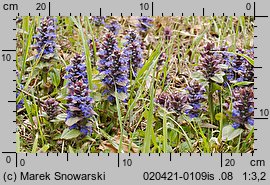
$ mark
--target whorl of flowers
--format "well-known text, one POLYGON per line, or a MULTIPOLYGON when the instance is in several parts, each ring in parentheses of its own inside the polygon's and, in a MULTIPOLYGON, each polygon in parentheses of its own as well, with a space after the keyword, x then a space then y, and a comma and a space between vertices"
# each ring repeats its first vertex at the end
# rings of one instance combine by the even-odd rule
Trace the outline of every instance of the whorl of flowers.
POLYGON ((163 107, 170 111, 174 111, 178 113, 180 113, 185 109, 187 102, 187 96, 181 93, 169 93, 163 92, 156 97, 155 102, 159 104, 163 107))
POLYGON ((70 65, 66 68, 67 74, 65 77, 68 81, 67 86, 68 90, 68 94, 67 98, 66 96, 68 109, 67 110, 67 121, 71 118, 77 118, 77 120, 73 123, 69 125, 71 130, 72 129, 76 129, 80 130, 83 134, 91 134, 91 129, 86 124, 88 120, 88 118, 92 117, 95 113, 92 108, 93 99, 90 96, 90 91, 88 87, 88 83, 86 69, 86 65, 84 64, 85 58, 85 56, 83 56, 76 54, 76 56, 70 60, 70 65))
POLYGON ((254 95, 252 87, 240 87, 233 90, 233 105, 232 118, 234 122, 232 125, 234 129, 241 127, 241 128, 245 128, 245 125, 249 124, 250 125, 254 125, 254 103, 253 98, 254 100, 254 95))
POLYGON ((204 102, 206 100, 205 97, 205 89, 198 81, 192 80, 189 85, 190 86, 186 87, 187 93, 188 98, 187 99, 189 107, 185 111, 186 114, 191 118, 199 117, 200 113, 203 111, 203 107, 202 102, 204 102))
POLYGON ((223 62, 222 54, 214 52, 213 53, 214 45, 209 43, 205 46, 205 50, 202 54, 201 52, 201 56, 198 67, 196 69, 200 70, 205 78, 209 81, 211 81, 214 76, 223 72, 220 66, 223 62))
POLYGON ((137 74, 138 69, 140 69, 143 65, 143 61, 142 46, 142 42, 140 37, 137 33, 136 31, 128 31, 126 36, 125 37, 126 41, 127 40, 124 44, 124 47, 123 52, 128 58, 128 65, 131 70, 133 74, 133 76, 134 78, 137 74))
POLYGON ((47 59, 51 57, 46 57, 46 55, 53 54, 54 54, 56 45, 55 39, 56 37, 56 18, 55 18, 48 16, 46 17, 41 18, 40 26, 41 27, 37 28, 38 34, 34 36, 37 42, 35 46, 34 44, 34 48, 37 49, 38 53, 37 57, 41 56, 47 59))
POLYGON ((100 47, 98 54, 100 58, 100 60, 98 64, 98 69, 101 74, 105 76, 104 77, 102 81, 105 86, 105 89, 104 94, 108 94, 108 100, 112 102, 116 101, 115 100, 114 93, 115 95, 115 86, 118 93, 122 93, 127 94, 128 76, 129 72, 128 65, 128 56, 123 53, 123 54, 120 53, 120 49, 118 47, 118 43, 113 33, 111 32, 107 32, 103 37, 103 41, 100 47))
MULTIPOLYGON (((24 100, 22 98, 16 105, 16 110, 23 108, 24 104, 24 100)), ((16 91, 16 99, 17 99, 20 93, 19 91, 16 91)), ((16 69, 16 74, 17 78, 19 78, 19 74, 17 70, 16 69)), ((20 85, 20 89, 23 89, 23 85, 20 85)))
MULTIPOLYGON (((223 57, 225 61, 225 63, 228 67, 228 70, 224 71, 226 72, 227 79, 231 82, 237 81, 238 82, 246 81, 250 82, 254 82, 254 67, 248 61, 248 60, 241 56, 236 54, 225 52, 223 52, 223 57)), ((237 49, 236 52, 236 53, 244 55, 246 55, 252 59, 254 59, 254 48, 245 51, 241 49, 237 49)))
POLYGON ((112 21, 111 23, 106 25, 105 27, 109 30, 115 34, 113 35, 117 35, 119 32, 119 31, 121 28, 120 24, 116 21, 112 21))
POLYGON ((53 98, 50 98, 44 101, 44 105, 43 108, 47 115, 48 115, 50 121, 51 120, 53 119, 58 115, 59 111, 59 102, 53 98))
POLYGON ((153 19, 149 17, 145 16, 141 16, 143 17, 138 18, 139 24, 137 24, 137 28, 138 28, 140 32, 146 32, 153 26, 152 22, 153 24, 153 19))
POLYGON ((88 19, 90 19, 94 25, 98 27, 106 24, 105 23, 106 16, 92 16, 88 19))
POLYGON ((164 37, 166 41, 167 41, 171 40, 172 32, 171 28, 167 27, 165 27, 164 30, 164 37))
MULTIPOLYGON (((16 104, 16 108, 17 110, 23 108, 24 104, 24 100, 22 99, 16 104)), ((18 90, 16 93, 16 97, 17 99, 20 93, 18 90)), ((22 84, 21 86, 21 90, 23 88, 22 84)))

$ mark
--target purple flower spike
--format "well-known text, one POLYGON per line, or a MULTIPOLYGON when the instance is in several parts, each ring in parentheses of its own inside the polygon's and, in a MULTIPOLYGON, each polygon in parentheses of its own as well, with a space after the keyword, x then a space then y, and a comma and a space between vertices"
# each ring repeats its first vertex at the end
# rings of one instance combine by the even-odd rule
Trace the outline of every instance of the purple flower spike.
POLYGON ((197 81, 193 80, 189 83, 191 84, 186 88, 188 96, 188 103, 189 107, 185 110, 185 113, 191 118, 199 117, 199 116, 203 109, 202 102, 204 102, 206 100, 205 97, 205 88, 197 81))
POLYGON ((113 33, 115 34, 113 35, 117 35, 119 32, 119 31, 121 28, 120 24, 116 21, 112 21, 111 23, 106 25, 105 27, 113 33))
POLYGON ((146 32, 153 26, 152 22, 153 24, 153 19, 149 17, 145 16, 138 18, 139 24, 137 24, 137 28, 138 28, 140 32, 146 32))
POLYGON ((99 27, 100 26, 105 25, 105 22, 106 16, 93 16, 88 19, 92 20, 92 22, 93 22, 95 26, 99 27))
MULTIPOLYGON (((98 64, 98 69, 99 71, 104 77, 102 81, 105 86, 105 89, 104 94, 108 94, 108 100, 111 102, 115 102, 114 93, 115 95, 115 86, 118 93, 123 93, 127 95, 127 86, 129 81, 128 76, 129 72, 128 65, 128 56, 125 52, 121 54, 119 49, 118 47, 118 43, 113 33, 111 32, 105 34, 103 38, 103 42, 100 46, 99 52, 98 52, 100 59, 99 63, 98 64)), ((124 97, 123 101, 127 100, 124 97)))
POLYGON ((50 54, 54 54, 56 45, 55 38, 56 40, 56 18, 55 18, 49 16, 41 18, 40 27, 36 29, 39 33, 32 38, 35 38, 37 42, 36 45, 33 46, 33 48, 37 49, 38 53, 39 54, 35 57, 40 57, 38 56, 42 55, 42 57, 47 59, 51 58, 50 54))
POLYGON ((49 120, 51 120, 55 118, 58 115, 59 111, 59 107, 58 109, 59 102, 57 101, 53 98, 48 98, 50 99, 45 100, 43 110, 44 108, 44 110, 47 114, 49 116, 49 120))
POLYGON ((242 127, 240 128, 245 128, 245 125, 249 125, 248 124, 252 126, 254 125, 254 103, 253 98, 254 100, 254 95, 252 87, 241 87, 234 89, 233 94, 234 97, 232 114, 232 118, 234 122, 232 126, 235 128, 242 127), (235 126, 238 125, 238 127, 235 126))
POLYGON ((88 83, 86 69, 86 65, 84 64, 85 58, 85 57, 77 54, 70 62, 70 67, 69 65, 66 69, 67 73, 64 78, 68 80, 67 86, 68 90, 68 96, 66 97, 67 101, 68 110, 67 111, 67 120, 70 118, 77 118, 78 121, 74 123, 70 126, 70 129, 76 129, 80 130, 84 135, 86 131, 82 128, 85 128, 89 118, 93 116, 95 113, 92 108, 93 99, 90 96, 90 91, 88 87, 88 83))
POLYGON ((224 63, 223 62, 222 54, 218 53, 214 53, 213 51, 215 51, 214 46, 214 44, 209 43, 205 46, 205 50, 201 55, 199 66, 196 68, 201 71, 204 77, 209 81, 211 81, 211 78, 215 76, 217 74, 222 72, 222 70, 219 65, 220 64, 224 63))
POLYGON ((126 40, 128 40, 124 43, 124 47, 123 52, 128 58, 128 65, 131 71, 132 71, 133 77, 137 76, 137 72, 143 65, 143 61, 142 46, 142 42, 140 37, 137 32, 133 31, 128 31, 126 36, 125 37, 126 40))

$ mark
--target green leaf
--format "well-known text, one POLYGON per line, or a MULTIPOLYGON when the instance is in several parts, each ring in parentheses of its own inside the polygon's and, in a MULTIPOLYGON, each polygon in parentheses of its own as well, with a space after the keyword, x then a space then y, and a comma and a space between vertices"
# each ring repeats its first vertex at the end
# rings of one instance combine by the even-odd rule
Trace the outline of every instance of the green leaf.
POLYGON ((34 56, 29 57, 26 61, 26 62, 35 60, 36 57, 34 56))
POLYGON ((55 54, 54 53, 50 53, 50 54, 43 55, 42 57, 45 59, 49 59, 53 58, 55 54))
POLYGON ((212 78, 211 76, 211 80, 212 80, 218 83, 223 83, 224 79, 223 81, 223 74, 215 74, 212 78))
POLYGON ((47 152, 48 148, 49 150, 50 145, 48 144, 44 145, 39 151, 40 152, 47 152))
POLYGON ((232 87, 239 86, 244 86, 249 85, 255 83, 253 82, 243 81, 241 82, 237 82, 232 85, 232 87))
POLYGON ((56 119, 60 121, 65 121, 67 116, 67 114, 66 113, 62 113, 62 114, 57 115, 56 119))
POLYGON ((67 126, 71 126, 76 123, 82 119, 81 117, 74 117, 70 118, 65 122, 67 126))
POLYGON ((38 142, 38 137, 39 139, 38 135, 39 136, 37 132, 35 138, 33 145, 31 154, 32 153, 36 153, 37 152, 38 142))
POLYGON ((217 113, 215 116, 215 119, 219 121, 225 117, 225 115, 224 114, 220 112, 221 113, 217 113))
POLYGON ((127 99, 128 95, 126 93, 120 92, 122 93, 117 93, 117 97, 118 99, 123 101, 127 99))
POLYGON ((222 90, 222 87, 219 85, 215 83, 213 83, 212 92, 215 92, 217 90, 222 90))
POLYGON ((56 69, 54 68, 52 72, 50 72, 50 76, 52 80, 54 86, 57 87, 59 86, 61 78, 60 80, 60 72, 56 69))
POLYGON ((248 56, 243 54, 235 53, 236 54, 244 58, 253 66, 254 66, 254 60, 248 56))
POLYGON ((228 125, 224 127, 223 126, 222 133, 222 140, 224 141, 228 141, 233 139, 240 135, 243 131, 244 130, 240 128, 236 129, 233 128, 232 125, 228 125))
POLYGON ((69 145, 68 148, 69 153, 75 153, 74 149, 69 145))
POLYGON ((192 78, 196 80, 200 80, 205 78, 204 77, 202 73, 200 72, 193 72, 191 75, 192 78))
POLYGON ((80 135, 80 131, 75 129, 70 130, 69 128, 68 128, 64 130, 60 138, 61 139, 69 140, 70 139, 76 138, 80 135))
POLYGON ((228 69, 228 65, 224 64, 219 64, 218 66, 222 69, 228 69))

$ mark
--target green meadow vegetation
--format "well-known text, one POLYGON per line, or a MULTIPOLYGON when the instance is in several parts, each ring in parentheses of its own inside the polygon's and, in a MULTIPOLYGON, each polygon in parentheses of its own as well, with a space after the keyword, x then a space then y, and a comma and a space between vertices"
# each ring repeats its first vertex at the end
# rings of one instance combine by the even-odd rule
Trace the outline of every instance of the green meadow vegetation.
POLYGON ((217 153, 254 152, 254 109, 253 94, 254 76, 253 17, 201 16, 177 17, 122 17, 74 16, 52 17, 24 16, 17 20, 17 54, 16 58, 17 76, 16 100, 17 104, 17 116, 16 151, 30 153, 42 152, 79 153, 118 153, 217 153))

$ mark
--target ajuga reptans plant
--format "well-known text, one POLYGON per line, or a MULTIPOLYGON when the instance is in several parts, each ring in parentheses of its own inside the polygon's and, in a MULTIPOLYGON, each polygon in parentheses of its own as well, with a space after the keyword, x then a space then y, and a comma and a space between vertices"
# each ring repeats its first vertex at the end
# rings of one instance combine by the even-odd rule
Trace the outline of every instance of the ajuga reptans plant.
POLYGON ((249 124, 249 125, 253 126, 254 124, 254 97, 253 88, 251 87, 237 87, 239 88, 235 88, 233 92, 233 103, 232 118, 234 122, 233 122, 232 126, 235 128, 245 128, 245 126, 249 124))
POLYGON ((67 115, 66 122, 70 129, 76 129, 80 130, 83 135, 91 134, 92 130, 91 125, 88 124, 89 120, 95 113, 92 108, 93 99, 90 96, 90 91, 88 87, 88 84, 85 61, 85 57, 77 54, 70 62, 70 65, 66 68, 67 74, 64 78, 68 80, 67 86, 68 90, 68 96, 66 97, 67 101, 67 115))
MULTIPOLYGON (((128 75, 129 72, 128 67, 128 56, 121 54, 120 50, 118 47, 118 43, 113 33, 111 32, 107 32, 103 37, 103 41, 100 47, 98 54, 100 58, 98 65, 98 69, 100 73, 104 76, 102 81, 105 87, 105 91, 102 93, 108 95, 107 99, 111 102, 115 102, 115 91, 116 89, 117 93, 122 93, 126 95, 127 95, 128 75)), ((126 97, 121 100, 126 100, 126 97)))
POLYGON ((33 37, 37 40, 36 45, 32 46, 37 50, 38 53, 36 57, 42 57, 43 60, 49 60, 54 55, 56 46, 56 41, 55 43, 56 35, 56 18, 48 16, 46 17, 41 18, 40 27, 37 28, 38 34, 33 37))
POLYGON ((124 43, 124 47, 123 51, 124 55, 126 55, 128 59, 128 65, 133 77, 136 77, 137 75, 138 69, 140 69, 143 65, 143 60, 142 47, 142 43, 141 39, 139 35, 136 31, 130 30, 132 31, 127 31, 127 35, 125 36, 126 42, 124 43))

